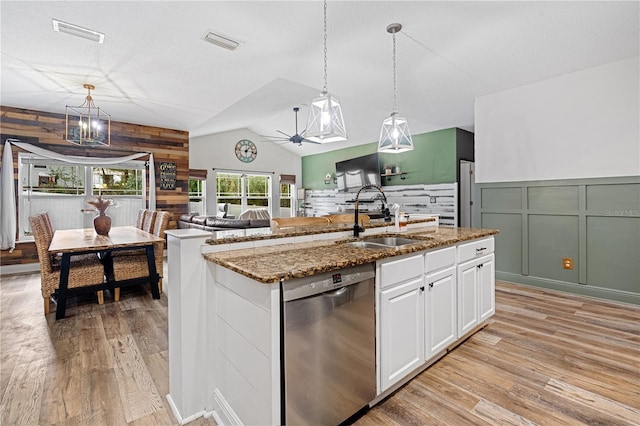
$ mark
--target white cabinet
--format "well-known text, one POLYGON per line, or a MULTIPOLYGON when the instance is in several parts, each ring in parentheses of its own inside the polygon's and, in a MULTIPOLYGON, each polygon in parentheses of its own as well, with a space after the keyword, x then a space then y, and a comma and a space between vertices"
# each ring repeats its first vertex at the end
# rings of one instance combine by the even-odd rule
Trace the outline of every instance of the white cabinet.
POLYGON ((425 359, 428 360, 437 355, 457 339, 457 310, 456 259, 456 247, 449 247, 425 253, 425 359))
POLYGON ((379 296, 379 344, 380 392, 385 390, 416 368, 424 363, 424 305, 423 254, 407 258, 381 263, 380 267, 379 296))
POLYGON ((462 336, 468 331, 474 328, 478 323, 478 288, 477 283, 478 269, 476 260, 472 260, 459 265, 458 270, 458 335, 462 336))
POLYGON ((443 270, 426 274, 425 281, 425 360, 428 360, 443 350, 457 339, 456 278, 456 270, 455 266, 451 266, 443 270))
POLYGON ((377 308, 378 322, 378 351, 379 393, 383 392, 418 368, 442 355, 446 349, 495 312, 495 282, 494 241, 493 237, 391 260, 378 261, 378 302, 377 308))
POLYGON ((381 296, 381 327, 380 331, 381 343, 381 389, 385 390, 414 369, 424 363, 424 313, 423 282, 421 277, 382 291, 381 296))
POLYGON ((479 260, 479 273, 478 277, 479 281, 478 285, 479 293, 479 321, 481 322, 492 316, 495 312, 495 256, 493 253, 480 259, 479 260))
POLYGON ((487 255, 459 264, 458 269, 458 336, 462 336, 489 317, 495 312, 495 268, 494 253, 487 255))

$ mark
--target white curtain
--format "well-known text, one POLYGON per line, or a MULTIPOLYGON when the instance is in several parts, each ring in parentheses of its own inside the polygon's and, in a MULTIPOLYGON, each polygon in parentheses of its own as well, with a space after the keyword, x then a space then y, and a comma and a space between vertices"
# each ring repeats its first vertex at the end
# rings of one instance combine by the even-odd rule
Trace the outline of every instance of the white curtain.
POLYGON ((0 175, 0 195, 1 199, 0 212, 0 250, 8 250, 11 252, 15 249, 16 231, 16 206, 13 171, 13 160, 11 143, 8 139, 5 143, 2 164, 2 171, 0 175))
POLYGON ((87 165, 113 165, 137 159, 149 155, 148 167, 149 171, 149 209, 155 210, 156 201, 155 192, 155 167, 152 153, 147 152, 121 157, 104 158, 100 157, 84 157, 64 155, 26 143, 19 142, 11 139, 7 139, 4 148, 0 186, 2 204, 0 208, 0 249, 13 251, 15 247, 16 223, 16 212, 15 189, 13 174, 13 158, 10 144, 12 144, 24 150, 49 159, 53 159, 74 164, 87 165))

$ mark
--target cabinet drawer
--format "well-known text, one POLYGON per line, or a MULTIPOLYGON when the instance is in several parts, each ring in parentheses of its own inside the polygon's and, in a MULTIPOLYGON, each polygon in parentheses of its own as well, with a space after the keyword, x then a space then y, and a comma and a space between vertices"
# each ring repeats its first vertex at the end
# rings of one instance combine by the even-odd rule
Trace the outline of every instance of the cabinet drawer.
POLYGON ((494 238, 492 237, 464 244, 458 245, 458 262, 462 262, 474 259, 481 256, 494 252, 494 238))
POLYGON ((443 268, 453 266, 456 262, 456 247, 450 247, 426 253, 425 258, 425 272, 428 273, 443 268))
POLYGON ((423 254, 402 259, 386 262, 381 265, 380 270, 381 277, 380 282, 381 288, 385 288, 387 287, 421 275, 423 274, 423 263, 424 265, 423 254))

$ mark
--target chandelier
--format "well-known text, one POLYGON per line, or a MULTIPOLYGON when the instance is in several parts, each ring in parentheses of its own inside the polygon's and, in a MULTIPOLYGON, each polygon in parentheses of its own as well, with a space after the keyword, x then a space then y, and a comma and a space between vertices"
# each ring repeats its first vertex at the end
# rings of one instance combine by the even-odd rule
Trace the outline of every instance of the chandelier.
POLYGON ((413 143, 407 120, 406 118, 399 116, 396 110, 397 93, 396 86, 396 33, 401 30, 402 25, 398 23, 394 23, 387 26, 386 31, 392 34, 393 40, 393 111, 390 116, 383 121, 378 146, 378 152, 398 153, 413 150, 413 143))
POLYGON ((84 84, 83 87, 87 89, 88 93, 83 104, 79 106, 66 106, 65 133, 65 139, 69 142, 74 144, 83 146, 110 145, 110 115, 103 110, 96 106, 91 95, 91 90, 95 89, 94 85, 84 84))
POLYGON ((342 141, 347 140, 346 127, 344 123, 340 102, 328 92, 327 87, 327 4, 326 0, 324 2, 324 84, 323 89, 319 97, 313 99, 310 106, 305 138, 315 142, 324 143, 342 141))

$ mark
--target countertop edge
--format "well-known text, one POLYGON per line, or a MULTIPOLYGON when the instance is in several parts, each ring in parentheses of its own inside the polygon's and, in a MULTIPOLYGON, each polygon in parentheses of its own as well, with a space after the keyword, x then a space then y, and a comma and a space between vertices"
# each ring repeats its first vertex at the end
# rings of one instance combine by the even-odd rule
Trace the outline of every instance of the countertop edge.
POLYGON ((403 233, 402 235, 420 240, 414 244, 393 248, 378 249, 374 250, 349 246, 341 247, 342 256, 336 255, 335 245, 355 240, 353 239, 334 241, 306 247, 290 248, 268 252, 261 252, 256 249, 241 249, 224 252, 208 253, 203 255, 207 260, 263 284, 271 284, 292 279, 306 277, 343 268, 365 264, 392 257, 438 248, 491 236, 498 234, 500 230, 492 229, 453 228, 442 227, 435 231, 418 231, 414 233, 403 233), (302 265, 283 272, 256 273, 256 258, 261 255, 260 263, 276 263, 284 257, 287 261, 289 254, 292 262, 307 255, 311 260, 302 265), (327 261, 318 261, 322 256, 323 248, 331 251, 325 252, 327 261), (454 232, 464 232, 464 235, 453 236, 448 234, 454 232))

